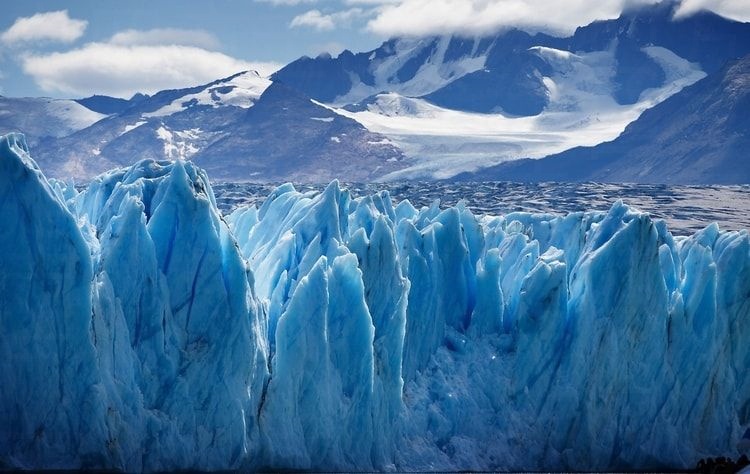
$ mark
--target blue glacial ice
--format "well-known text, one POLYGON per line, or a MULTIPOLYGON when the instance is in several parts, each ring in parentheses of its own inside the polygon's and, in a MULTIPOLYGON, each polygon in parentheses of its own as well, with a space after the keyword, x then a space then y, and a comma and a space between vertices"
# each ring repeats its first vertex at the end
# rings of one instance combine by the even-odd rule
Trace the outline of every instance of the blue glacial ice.
POLYGON ((750 240, 747 231, 723 232, 714 224, 690 237, 673 237, 664 223, 618 202, 606 213, 474 215, 464 206, 415 208, 406 200, 395 205, 386 192, 355 198, 333 181, 322 193, 299 192, 290 184, 278 187, 259 208, 239 208, 226 217, 219 214, 207 175, 190 163, 147 161, 97 177, 81 192, 69 183, 47 180, 32 160, 22 136, 11 134, 0 139, 0 438, 0 468, 106 468, 140 472, 197 469, 473 470, 648 469, 693 467, 700 457, 736 454, 736 446, 750 422, 750 240))

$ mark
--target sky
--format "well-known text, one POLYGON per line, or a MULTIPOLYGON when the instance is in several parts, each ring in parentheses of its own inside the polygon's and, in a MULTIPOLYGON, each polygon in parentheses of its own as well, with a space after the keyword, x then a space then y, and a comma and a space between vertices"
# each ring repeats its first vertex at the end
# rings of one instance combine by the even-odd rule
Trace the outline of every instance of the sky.
MULTIPOLYGON (((598 19, 616 18, 625 7, 640 3, 653 3, 661 0, 212 0, 139 0, 117 1, 93 0, 26 0, 4 2, 0 28, 0 94, 11 97, 40 96, 79 98, 97 93, 128 98, 137 92, 152 93, 165 89, 198 85, 250 68, 266 75, 302 55, 314 56, 326 52, 336 55, 346 48, 355 52, 372 50, 389 37, 446 34, 473 36, 493 33, 509 27, 566 35, 577 27, 598 19)), ((677 14, 685 16, 702 8, 739 21, 750 21, 750 0, 684 0, 677 14)))

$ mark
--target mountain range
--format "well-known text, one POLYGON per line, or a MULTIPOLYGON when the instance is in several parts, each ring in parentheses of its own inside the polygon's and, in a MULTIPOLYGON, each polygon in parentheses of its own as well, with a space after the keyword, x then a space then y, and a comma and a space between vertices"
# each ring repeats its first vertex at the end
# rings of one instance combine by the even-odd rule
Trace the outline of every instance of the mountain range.
POLYGON ((634 104, 645 90, 662 86, 667 78, 662 64, 642 49, 646 46, 662 46, 687 61, 699 64, 708 73, 718 70, 727 59, 742 56, 750 49, 750 29, 747 24, 730 21, 708 12, 700 12, 684 19, 673 19, 677 3, 665 2, 645 8, 627 10, 616 20, 600 21, 578 28, 571 37, 561 38, 539 33, 534 35, 514 29, 495 36, 475 38, 445 37, 390 40, 374 51, 356 54, 344 50, 336 59, 324 54, 314 59, 304 57, 279 70, 273 77, 323 102, 345 105, 385 91, 423 98, 438 106, 465 111, 487 113, 500 111, 513 116, 537 115, 550 105, 551 95, 545 79, 560 71, 558 66, 539 54, 539 47, 577 54, 607 51, 613 55, 611 77, 614 97, 619 104, 634 104))
POLYGON ((393 38, 372 51, 299 58, 266 79, 249 70, 199 86, 122 99, 98 95, 76 100, 0 97, 0 133, 23 131, 35 157, 50 176, 88 179, 105 170, 146 158, 189 159, 208 171, 214 179, 240 181, 369 181, 402 179, 543 180, 594 180, 623 182, 717 183, 750 182, 743 154, 750 136, 749 70, 750 26, 706 12, 675 19, 677 3, 666 2, 625 11, 620 17, 580 27, 567 38, 513 29, 482 37, 393 38))
POLYGON ((49 138, 41 141, 36 150, 36 160, 55 176, 93 176, 111 168, 129 165, 134 157, 160 159, 188 158, 216 175, 218 179, 228 180, 239 179, 315 181, 329 181, 341 173, 357 181, 367 181, 375 178, 378 172, 391 172, 402 168, 403 153, 384 136, 369 131, 353 120, 338 114, 278 82, 274 83, 253 72, 244 72, 204 85, 187 89, 163 91, 149 97, 138 97, 126 107, 89 126, 62 138, 49 138))

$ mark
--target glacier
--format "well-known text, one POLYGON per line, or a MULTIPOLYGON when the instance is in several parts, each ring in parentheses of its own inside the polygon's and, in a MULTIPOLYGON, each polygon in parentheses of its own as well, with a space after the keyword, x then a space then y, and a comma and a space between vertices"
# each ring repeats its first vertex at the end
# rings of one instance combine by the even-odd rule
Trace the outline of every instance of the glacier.
POLYGON ((673 237, 665 223, 617 201, 609 211, 563 214, 515 213, 499 216, 474 216, 465 206, 416 208, 407 201, 395 203, 386 191, 355 198, 335 180, 322 192, 300 192, 289 183, 276 188, 260 207, 242 207, 225 216, 219 213, 207 174, 189 162, 145 161, 103 174, 80 190, 71 183, 46 179, 32 158, 23 136, 10 133, 0 141, 0 469, 113 469, 129 471, 222 470, 590 470, 689 468, 705 456, 734 456, 750 421, 750 237, 746 230, 726 232, 714 224, 688 237, 673 237))

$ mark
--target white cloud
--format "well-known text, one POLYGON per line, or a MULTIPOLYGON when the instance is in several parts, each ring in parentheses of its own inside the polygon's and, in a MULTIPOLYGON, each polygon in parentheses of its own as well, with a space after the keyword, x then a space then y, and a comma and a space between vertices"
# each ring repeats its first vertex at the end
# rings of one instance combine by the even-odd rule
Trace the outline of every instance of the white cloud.
POLYGON ((44 91, 62 93, 74 96, 84 96, 96 93, 128 98, 137 92, 152 93, 165 89, 187 87, 209 82, 243 70, 254 69, 262 75, 268 75, 279 68, 280 64, 251 62, 237 59, 218 52, 214 52, 192 46, 169 45, 151 46, 135 45, 131 46, 107 43, 89 43, 82 47, 65 52, 58 52, 47 54, 27 54, 22 57, 22 68, 44 91))
POLYGON ((126 46, 161 45, 173 45, 194 46, 209 50, 218 49, 220 45, 219 40, 210 32, 203 30, 184 29, 172 28, 156 28, 158 29, 144 30, 129 29, 116 33, 109 41, 109 43, 126 46))
POLYGON ((361 8, 353 8, 329 14, 324 14, 318 10, 311 10, 304 13, 293 18, 290 24, 291 28, 306 26, 321 31, 331 30, 339 26, 349 26, 352 20, 367 14, 361 8))
MULTIPOLYGON (((347 3, 369 3, 377 6, 373 8, 375 16, 367 23, 367 30, 385 36, 419 36, 447 34, 451 33, 472 35, 490 33, 509 27, 518 27, 533 31, 544 31, 569 34, 578 26, 585 25, 595 20, 617 18, 624 8, 636 5, 657 3, 661 0, 567 0, 563 3, 557 0, 347 0, 347 3)), ((750 20, 750 0, 685 0, 680 10, 685 15, 702 8, 709 9, 727 17, 744 21, 750 20)))
POLYGON ((86 29, 88 22, 84 20, 71 19, 66 10, 38 13, 29 17, 21 17, 16 19, 12 26, 0 35, 0 40, 6 44, 11 44, 41 41, 52 41, 70 43, 81 37, 86 29))
POLYGON ((677 12, 677 17, 687 16, 701 10, 709 10, 725 17, 744 22, 750 22, 750 1, 746 0, 683 0, 677 12))
POLYGON ((368 23, 368 29, 376 33, 387 36, 397 35, 416 36, 450 33, 482 34, 489 33, 510 26, 563 32, 571 32, 575 27, 587 24, 596 19, 614 18, 619 15, 626 2, 625 0, 603 0, 595 2, 588 0, 567 0, 563 8, 557 0, 404 0, 396 4, 382 6, 379 10, 377 16, 368 23))
POLYGON ((291 27, 309 26, 319 30, 330 30, 334 28, 334 23, 331 16, 322 14, 319 10, 311 10, 293 18, 290 24, 291 27))

